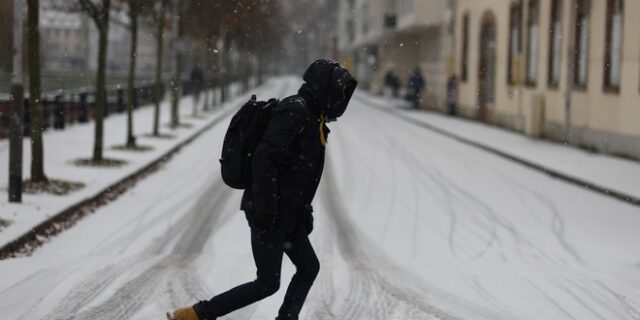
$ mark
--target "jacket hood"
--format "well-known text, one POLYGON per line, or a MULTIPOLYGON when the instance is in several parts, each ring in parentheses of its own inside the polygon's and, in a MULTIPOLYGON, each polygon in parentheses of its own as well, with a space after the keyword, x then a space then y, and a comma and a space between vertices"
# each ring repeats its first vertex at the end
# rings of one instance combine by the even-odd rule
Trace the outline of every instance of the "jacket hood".
POLYGON ((357 81, 345 68, 335 61, 328 59, 319 59, 312 63, 306 71, 303 77, 304 83, 301 91, 311 98, 321 113, 329 119, 336 119, 344 113, 351 98, 357 86, 357 81))

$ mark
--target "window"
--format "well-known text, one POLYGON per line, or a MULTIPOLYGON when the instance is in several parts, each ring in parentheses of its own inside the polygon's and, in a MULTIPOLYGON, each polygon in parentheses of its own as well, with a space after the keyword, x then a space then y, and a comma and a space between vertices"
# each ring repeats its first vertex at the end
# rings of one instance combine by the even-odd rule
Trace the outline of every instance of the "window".
POLYGON ((526 77, 526 83, 530 86, 535 86, 537 81, 538 57, 539 19, 539 4, 538 0, 529 0, 528 6, 527 29, 527 54, 526 77))
POLYGON ((622 50, 623 20, 623 0, 607 0, 606 21, 606 33, 605 52, 604 75, 604 86, 605 90, 619 92, 620 85, 622 50))
POLYGON ((368 34, 369 30, 369 5, 368 3, 364 3, 361 10, 362 10, 361 23, 361 33, 365 38, 368 34))
POLYGON ((575 45, 574 56, 574 87, 578 89, 586 89, 588 78, 589 31, 589 26, 590 0, 576 0, 576 19, 574 45, 575 45))
POLYGON ((347 32, 348 38, 350 42, 353 42, 355 38, 354 21, 350 19, 350 20, 347 21, 347 32))
POLYGON ((560 79, 562 36, 562 0, 552 0, 551 5, 551 14, 549 35, 550 35, 549 41, 548 74, 547 82, 549 87, 558 88, 560 79))
POLYGON ((466 82, 468 77, 468 53, 469 31, 469 15, 467 12, 463 17, 462 22, 463 26, 462 27, 462 51, 461 56, 462 54, 461 61, 461 81, 466 82))
POLYGON ((508 64, 508 83, 513 84, 517 83, 519 80, 519 57, 521 50, 521 12, 520 5, 516 4, 512 4, 510 11, 509 45, 508 64))

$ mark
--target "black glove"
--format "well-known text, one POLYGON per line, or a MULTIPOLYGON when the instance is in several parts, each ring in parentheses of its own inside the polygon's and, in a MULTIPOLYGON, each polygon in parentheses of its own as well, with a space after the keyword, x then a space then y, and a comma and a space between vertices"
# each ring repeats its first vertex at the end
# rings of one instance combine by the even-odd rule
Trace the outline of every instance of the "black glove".
POLYGON ((273 227, 275 215, 265 214, 257 214, 254 216, 254 220, 253 224, 256 230, 260 232, 264 232, 268 231, 273 227))

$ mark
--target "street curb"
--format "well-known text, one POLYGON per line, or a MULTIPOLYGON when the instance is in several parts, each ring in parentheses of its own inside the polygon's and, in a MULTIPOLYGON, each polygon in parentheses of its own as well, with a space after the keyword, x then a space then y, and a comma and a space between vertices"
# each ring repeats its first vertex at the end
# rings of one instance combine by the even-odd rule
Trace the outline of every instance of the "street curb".
POLYGON ((77 214, 82 215, 79 211, 83 208, 93 204, 100 204, 104 200, 109 198, 109 194, 116 190, 120 190, 128 184, 137 180, 142 177, 153 172, 183 148, 231 114, 237 110, 234 108, 228 108, 228 110, 222 110, 218 116, 186 139, 159 156, 154 160, 132 173, 108 186, 95 194, 76 203, 54 215, 39 224, 26 233, 14 240, 0 247, 0 260, 2 260, 13 257, 16 252, 20 252, 21 249, 27 248, 30 243, 37 243, 39 235, 43 234, 46 230, 55 229, 55 225, 64 221, 72 217, 77 214))
POLYGON ((514 162, 529 168, 546 174, 552 177, 577 186, 590 191, 636 206, 640 207, 640 198, 618 191, 608 189, 599 185, 561 172, 513 155, 455 134, 437 127, 415 119, 404 114, 396 109, 387 107, 366 97, 356 97, 356 99, 366 100, 368 104, 379 110, 392 115, 402 120, 412 124, 465 144, 485 151, 514 162))

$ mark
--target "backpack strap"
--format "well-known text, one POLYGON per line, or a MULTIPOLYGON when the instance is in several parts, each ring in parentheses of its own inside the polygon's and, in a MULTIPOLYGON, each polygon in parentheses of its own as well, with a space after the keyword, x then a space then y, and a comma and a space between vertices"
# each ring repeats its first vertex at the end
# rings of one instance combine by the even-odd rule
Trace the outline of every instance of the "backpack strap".
MULTIPOLYGON (((321 114, 320 119, 319 128, 319 132, 320 142, 323 147, 326 146, 327 142, 324 130, 325 125, 325 121, 323 116, 321 114)), ((309 105, 307 101, 305 100, 303 96, 299 95, 298 94, 298 98, 302 100, 304 106, 306 111, 308 115, 313 114, 313 112, 309 110, 309 105)), ((303 126, 303 128, 301 131, 305 128, 303 126)))
POLYGON ((323 147, 326 146, 327 142, 324 131, 324 126, 325 124, 324 117, 321 117, 319 129, 320 142, 323 147))

